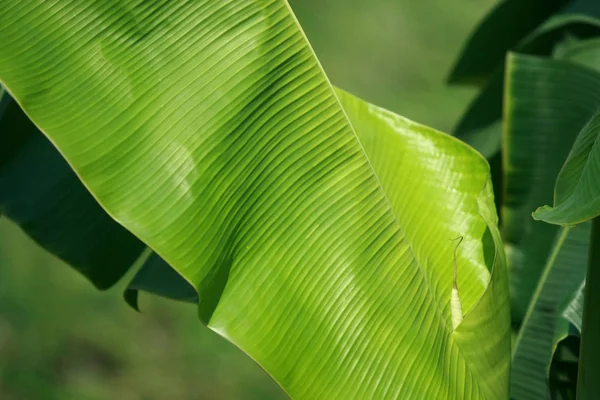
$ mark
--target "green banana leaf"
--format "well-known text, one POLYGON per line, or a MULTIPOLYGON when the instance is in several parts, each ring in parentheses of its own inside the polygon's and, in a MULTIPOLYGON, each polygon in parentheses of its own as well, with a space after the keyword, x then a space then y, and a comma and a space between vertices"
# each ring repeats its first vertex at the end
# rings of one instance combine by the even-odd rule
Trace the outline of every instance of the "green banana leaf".
POLYGON ((600 76, 593 70, 562 60, 554 60, 522 55, 511 55, 507 63, 508 79, 505 98, 506 127, 505 146, 505 204, 501 212, 503 216, 503 233, 510 271, 513 321, 517 326, 522 321, 550 253, 559 228, 535 221, 529 217, 536 207, 552 200, 554 191, 554 182, 580 129, 584 126, 600 105, 600 76))
POLYGON ((18 0, 0 9, 0 79, 36 124, 45 132, 107 212, 164 258, 199 292, 199 316, 208 326, 247 352, 294 398, 506 398, 508 382, 509 320, 504 258, 497 228, 486 161, 459 141, 342 94, 343 110, 287 4, 282 1, 148 1, 118 6, 99 1, 53 3, 18 0), (464 236, 459 258, 459 286, 466 317, 454 331, 451 326, 452 238, 464 236))

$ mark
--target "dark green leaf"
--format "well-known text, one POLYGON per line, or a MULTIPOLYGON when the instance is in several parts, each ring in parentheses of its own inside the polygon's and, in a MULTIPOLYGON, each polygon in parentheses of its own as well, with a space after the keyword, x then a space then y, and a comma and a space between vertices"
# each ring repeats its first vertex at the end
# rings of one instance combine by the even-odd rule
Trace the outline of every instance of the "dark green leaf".
POLYGON ((506 52, 514 48, 528 35, 562 7, 569 0, 505 0, 497 5, 494 9, 477 28, 469 39, 450 75, 449 82, 454 83, 473 83, 480 84, 487 81, 494 71, 502 67, 506 52))
POLYGON ((198 303, 198 296, 196 290, 187 281, 156 254, 152 253, 144 263, 128 286, 124 293, 125 300, 135 309, 139 309, 138 304, 138 292, 143 291, 171 299, 185 302, 194 303, 198 303))

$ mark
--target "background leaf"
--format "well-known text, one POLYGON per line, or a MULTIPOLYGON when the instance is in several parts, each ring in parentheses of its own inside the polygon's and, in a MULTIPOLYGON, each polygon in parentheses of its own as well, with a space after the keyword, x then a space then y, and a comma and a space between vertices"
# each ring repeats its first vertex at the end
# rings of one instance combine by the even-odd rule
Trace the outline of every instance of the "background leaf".
POLYGON ((477 83, 486 82, 495 70, 502 67, 506 52, 518 45, 520 41, 568 2, 568 0, 552 0, 548 1, 530 0, 506 0, 499 3, 477 28, 468 41, 451 73, 449 80, 452 83, 477 83), (506 26, 512 27, 507 31, 506 26))
POLYGON ((518 326, 524 315, 547 260, 559 228, 531 220, 530 215, 538 205, 552 200, 555 179, 579 131, 600 105, 600 77, 595 71, 567 62, 513 54, 509 59, 507 69, 508 83, 506 91, 505 177, 506 187, 505 204, 502 210, 504 224, 503 233, 510 269, 513 324, 518 326))

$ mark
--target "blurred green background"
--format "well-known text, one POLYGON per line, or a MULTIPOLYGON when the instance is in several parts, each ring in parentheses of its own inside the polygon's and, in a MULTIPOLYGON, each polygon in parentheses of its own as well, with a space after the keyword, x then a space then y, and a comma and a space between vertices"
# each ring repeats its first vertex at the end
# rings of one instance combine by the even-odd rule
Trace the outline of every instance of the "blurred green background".
MULTIPOLYGON (((285 395, 256 364, 238 350, 202 326, 197 320, 194 307, 147 296, 142 297, 142 314, 136 313, 122 301, 123 284, 105 292, 98 292, 81 276, 39 248, 13 225, 0 217, 0 400, 57 399, 100 400, 284 399, 285 395)), ((376 104, 383 106, 412 119, 449 132, 474 94, 474 90, 447 87, 445 78, 467 35, 496 1, 489 0, 292 0, 291 4, 328 75, 334 84, 376 104)))

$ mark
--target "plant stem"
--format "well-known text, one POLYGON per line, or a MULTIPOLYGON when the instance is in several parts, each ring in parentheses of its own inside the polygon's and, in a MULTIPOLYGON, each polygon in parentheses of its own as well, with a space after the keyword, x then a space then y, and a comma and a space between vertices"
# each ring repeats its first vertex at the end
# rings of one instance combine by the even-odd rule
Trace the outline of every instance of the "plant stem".
POLYGON ((583 313, 577 391, 577 399, 584 400, 600 399, 600 312, 597 311, 600 306, 600 217, 595 217, 592 222, 591 237, 590 242, 588 264, 584 297, 584 309, 583 313))

